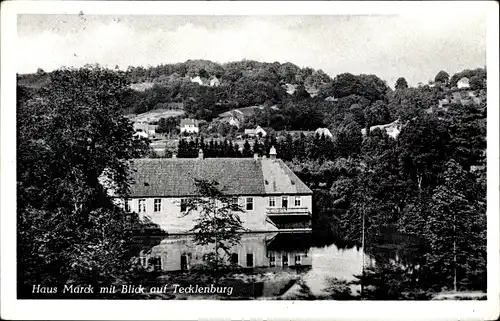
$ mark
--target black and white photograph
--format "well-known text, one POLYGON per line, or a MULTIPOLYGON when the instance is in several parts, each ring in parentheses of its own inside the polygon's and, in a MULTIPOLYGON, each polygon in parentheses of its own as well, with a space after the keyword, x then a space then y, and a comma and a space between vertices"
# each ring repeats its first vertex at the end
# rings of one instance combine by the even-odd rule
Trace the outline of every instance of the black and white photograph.
POLYGON ((167 310, 178 301, 190 316, 207 317, 224 311, 203 311, 211 301, 245 312, 243 303, 256 304, 246 315, 272 316, 265 311, 300 306, 301 314, 271 312, 275 318, 360 318, 412 318, 423 319, 434 314, 422 305, 408 313, 398 308, 404 304, 425 304, 449 309, 433 315, 453 319, 493 320, 498 317, 499 238, 498 233, 498 2, 489 2, 401 3, 385 13, 391 2, 352 5, 316 1, 308 12, 306 2, 261 3, 212 2, 116 3, 87 5, 76 2, 58 5, 41 2, 30 9, 29 2, 2 4, 2 81, 2 152, 2 298, 7 297, 2 319, 35 318, 46 314, 21 307, 25 303, 65 310, 52 318, 152 318, 171 319, 167 310), (134 306, 155 299, 155 309, 140 316, 134 306), (101 314, 92 305, 101 303, 114 311, 101 314), (370 308, 374 302, 393 304, 382 308, 370 308), (66 308, 78 304, 80 314, 66 308), (312 306, 321 300, 322 312, 312 306))

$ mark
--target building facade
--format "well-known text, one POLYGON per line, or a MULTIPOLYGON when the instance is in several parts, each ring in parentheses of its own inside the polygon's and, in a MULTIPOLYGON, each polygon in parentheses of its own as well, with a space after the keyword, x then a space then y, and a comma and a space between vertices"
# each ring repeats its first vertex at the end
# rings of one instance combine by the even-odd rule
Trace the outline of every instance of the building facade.
POLYGON ((264 137, 268 134, 267 133, 262 127, 258 126, 254 129, 245 129, 244 134, 250 137, 255 137, 257 136, 264 137))
POLYGON ((199 133, 199 127, 197 121, 192 119, 182 119, 180 123, 180 132, 183 133, 199 133))
POLYGON ((460 79, 457 83, 458 90, 459 89, 461 89, 466 88, 466 89, 470 88, 469 81, 470 80, 466 77, 464 77, 460 79))
POLYGON ((186 200, 190 197, 197 196, 195 179, 216 180, 223 191, 243 208, 244 212, 239 214, 244 227, 253 232, 286 231, 306 231, 311 229, 312 191, 279 159, 275 158, 275 149, 271 148, 270 158, 204 158, 201 150, 198 158, 180 158, 138 159, 134 160, 135 171, 132 177, 135 183, 131 187, 129 197, 125 202, 126 210, 136 212, 142 217, 146 217, 170 234, 186 234, 194 225, 197 213, 187 215, 186 200))

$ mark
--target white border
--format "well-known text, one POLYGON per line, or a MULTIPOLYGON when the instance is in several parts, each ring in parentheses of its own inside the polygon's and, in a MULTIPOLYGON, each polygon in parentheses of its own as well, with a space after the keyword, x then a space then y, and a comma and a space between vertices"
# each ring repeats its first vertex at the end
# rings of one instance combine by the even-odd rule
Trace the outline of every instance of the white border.
POLYGON ((357 319, 416 319, 446 319, 475 320, 496 319, 499 314, 499 218, 498 211, 499 189, 499 147, 498 42, 499 37, 498 2, 481 2, 353 2, 344 3, 334 2, 226 2, 117 2, 25 1, 13 2, 1 3, 1 114, 1 273, 1 318, 6 319, 123 319, 148 320, 167 319, 182 320, 205 319, 357 319), (15 140, 15 73, 15 52, 12 45, 16 41, 17 13, 77 14, 81 11, 88 14, 173 14, 273 15, 292 14, 296 15, 317 14, 425 14, 431 11, 446 14, 455 14, 476 11, 488 13, 487 67, 488 77, 488 101, 491 106, 488 110, 488 147, 487 154, 488 176, 487 198, 488 246, 488 301, 373 302, 303 301, 185 301, 61 300, 16 300, 16 264, 15 249, 16 227, 15 211, 16 187, 15 161, 16 157, 15 140))

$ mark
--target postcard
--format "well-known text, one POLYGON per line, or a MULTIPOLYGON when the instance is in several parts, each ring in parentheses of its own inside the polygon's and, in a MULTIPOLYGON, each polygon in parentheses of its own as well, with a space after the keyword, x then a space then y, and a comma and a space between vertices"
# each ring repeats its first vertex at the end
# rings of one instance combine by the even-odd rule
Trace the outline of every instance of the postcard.
POLYGON ((1 316, 6 319, 132 319, 136 320, 251 319, 396 319, 495 320, 499 314, 498 2, 341 3, 337 2, 31 2, 2 2, 2 217, 1 316))

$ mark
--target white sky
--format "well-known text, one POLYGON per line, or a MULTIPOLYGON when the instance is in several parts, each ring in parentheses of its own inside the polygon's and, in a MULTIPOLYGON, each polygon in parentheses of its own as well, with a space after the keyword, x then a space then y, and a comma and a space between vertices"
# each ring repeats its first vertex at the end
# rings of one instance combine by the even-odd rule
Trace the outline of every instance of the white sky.
POLYGON ((223 62, 247 59, 270 62, 292 62, 301 67, 307 66, 324 71, 332 77, 342 72, 375 74, 388 82, 392 86, 398 77, 405 77, 411 85, 433 79, 439 70, 444 69, 451 75, 466 68, 484 67, 486 63, 486 19, 484 14, 476 13, 440 13, 422 15, 384 16, 175 16, 43 15, 18 15, 17 71, 21 73, 34 72, 40 67, 48 71, 64 66, 82 66, 87 63, 97 63, 112 68, 116 65, 124 69, 131 65, 142 66, 181 62, 191 59, 206 59, 218 62, 223 62))

